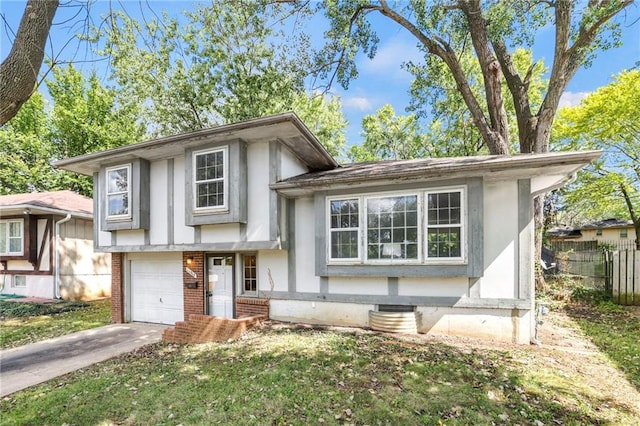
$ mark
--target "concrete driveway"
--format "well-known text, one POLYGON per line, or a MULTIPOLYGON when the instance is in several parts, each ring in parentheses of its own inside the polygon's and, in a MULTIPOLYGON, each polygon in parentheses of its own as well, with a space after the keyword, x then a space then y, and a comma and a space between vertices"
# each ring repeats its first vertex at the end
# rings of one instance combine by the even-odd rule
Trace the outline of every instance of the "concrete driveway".
POLYGON ((165 325, 138 323, 128 323, 124 324, 113 324, 31 344, 7 350, 0 351, 0 398, 15 392, 76 370, 134 350, 144 345, 160 341, 165 325))

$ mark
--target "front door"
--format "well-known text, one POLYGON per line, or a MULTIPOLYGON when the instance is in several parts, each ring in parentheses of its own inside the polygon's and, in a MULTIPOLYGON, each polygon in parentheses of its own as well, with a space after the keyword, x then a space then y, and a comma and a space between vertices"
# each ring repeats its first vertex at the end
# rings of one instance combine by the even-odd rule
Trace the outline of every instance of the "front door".
POLYGON ((233 256, 229 255, 222 256, 216 255, 208 258, 208 277, 207 298, 208 314, 214 316, 228 318, 233 318, 233 294, 234 290, 233 281, 233 256))

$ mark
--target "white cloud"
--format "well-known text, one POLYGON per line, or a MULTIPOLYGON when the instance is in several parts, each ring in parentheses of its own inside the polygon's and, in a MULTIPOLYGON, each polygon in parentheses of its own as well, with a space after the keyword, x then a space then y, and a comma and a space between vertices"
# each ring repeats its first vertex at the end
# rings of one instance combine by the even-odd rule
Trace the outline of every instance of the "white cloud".
POLYGON ((590 94, 590 92, 567 92, 562 93, 559 103, 559 108, 570 107, 576 106, 580 104, 580 102, 590 94))
POLYGON ((364 97, 357 97, 342 97, 342 104, 345 109, 353 109, 361 111, 367 111, 372 109, 372 103, 368 98, 364 97))
POLYGON ((358 64, 358 68, 363 74, 376 75, 391 76, 395 78, 401 78, 409 80, 411 78, 410 74, 401 68, 401 63, 410 61, 417 62, 423 60, 423 55, 416 46, 415 40, 403 34, 399 34, 389 39, 389 42, 379 44, 375 57, 372 60, 366 57, 360 60, 358 64))

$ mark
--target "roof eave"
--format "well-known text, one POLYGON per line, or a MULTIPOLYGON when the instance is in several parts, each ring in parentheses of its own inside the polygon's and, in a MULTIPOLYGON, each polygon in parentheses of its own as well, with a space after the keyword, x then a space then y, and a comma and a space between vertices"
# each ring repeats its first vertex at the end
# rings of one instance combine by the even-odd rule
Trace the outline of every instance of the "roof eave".
POLYGON ((535 190, 536 194, 547 192, 565 185, 578 170, 601 156, 602 151, 580 151, 576 152, 568 152, 554 153, 553 157, 546 155, 498 156, 490 159, 468 164, 450 164, 427 166, 423 169, 415 170, 402 170, 392 173, 388 173, 375 179, 369 179, 365 182, 361 176, 352 177, 348 176, 344 177, 337 176, 329 183, 325 181, 311 178, 309 180, 289 181, 278 182, 269 186, 285 195, 296 196, 324 189, 339 189, 343 187, 361 185, 366 186, 393 181, 406 180, 425 181, 477 176, 497 176, 501 173, 509 170, 538 169, 567 166, 564 176, 535 190))
MULTIPOLYGON (((201 140, 206 137, 219 136, 225 136, 232 140, 239 132, 256 128, 276 125, 282 123, 288 123, 294 126, 313 151, 318 164, 311 164, 310 168, 316 170, 330 169, 338 166, 337 162, 328 152, 314 135, 294 112, 285 112, 271 116, 258 118, 177 135, 168 136, 102 151, 83 155, 57 161, 52 164, 56 167, 89 176, 99 171, 99 165, 114 159, 140 156, 146 150, 163 146, 191 140, 201 140)), ((298 146, 284 142, 295 153, 298 146)), ((300 155, 299 158, 304 162, 309 162, 308 155, 300 155)))

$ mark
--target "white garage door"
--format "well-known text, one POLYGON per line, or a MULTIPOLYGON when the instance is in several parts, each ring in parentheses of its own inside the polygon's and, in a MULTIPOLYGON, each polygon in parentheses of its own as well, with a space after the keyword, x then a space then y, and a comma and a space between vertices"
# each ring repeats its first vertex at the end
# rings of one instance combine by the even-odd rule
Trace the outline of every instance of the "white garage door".
POLYGON ((131 321, 168 324, 173 324, 184 319, 181 260, 164 259, 160 260, 131 260, 131 321))

